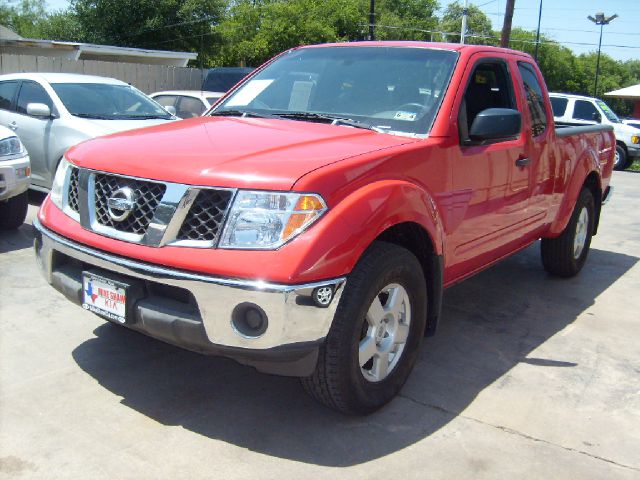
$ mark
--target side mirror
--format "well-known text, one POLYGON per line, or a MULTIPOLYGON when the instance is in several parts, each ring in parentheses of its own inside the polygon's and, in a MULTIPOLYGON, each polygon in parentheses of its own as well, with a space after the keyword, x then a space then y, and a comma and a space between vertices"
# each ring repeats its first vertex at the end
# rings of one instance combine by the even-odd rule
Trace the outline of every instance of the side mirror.
POLYGON ((173 116, 176 116, 177 111, 175 107, 173 106, 164 106, 165 110, 173 116))
POLYGON ((593 120, 598 123, 601 123, 602 121, 602 117, 600 113, 598 112, 594 112, 593 115, 593 120))
POLYGON ((521 115, 519 111, 513 109, 497 108, 489 108, 480 112, 473 121, 469 133, 469 137, 473 142, 503 139, 517 136, 521 130, 521 115))
POLYGON ((51 118, 51 109, 46 104, 40 103, 29 103, 27 106, 27 114, 36 117, 51 118))

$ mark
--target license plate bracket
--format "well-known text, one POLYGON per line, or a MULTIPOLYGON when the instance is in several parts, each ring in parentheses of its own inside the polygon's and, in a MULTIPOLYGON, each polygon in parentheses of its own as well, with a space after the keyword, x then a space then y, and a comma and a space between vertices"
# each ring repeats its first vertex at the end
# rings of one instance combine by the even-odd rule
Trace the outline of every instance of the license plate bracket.
POLYGON ((83 271, 82 278, 83 291, 82 294, 82 307, 87 310, 107 319, 121 324, 130 323, 129 306, 131 301, 130 294, 131 286, 130 284, 88 271, 83 271))

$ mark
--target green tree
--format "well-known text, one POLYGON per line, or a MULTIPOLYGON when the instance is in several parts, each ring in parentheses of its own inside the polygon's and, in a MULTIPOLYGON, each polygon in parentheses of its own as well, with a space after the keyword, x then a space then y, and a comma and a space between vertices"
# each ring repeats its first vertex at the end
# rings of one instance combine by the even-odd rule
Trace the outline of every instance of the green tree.
POLYGON ((0 6, 0 25, 6 26, 25 38, 38 38, 40 25, 43 19, 47 17, 45 0, 21 0, 13 6, 8 2, 3 2, 0 6))
POLYGON ((436 0, 381 0, 376 3, 377 10, 376 15, 376 39, 385 40, 417 40, 430 41, 434 39, 432 32, 437 29, 438 19, 435 14, 438 4, 436 0))
POLYGON ((357 0, 239 0, 233 5, 217 30, 222 38, 222 45, 216 59, 216 64, 227 65, 245 64, 256 66, 278 53, 299 45, 350 40, 361 37, 363 29, 362 23, 365 16, 364 3, 357 0))
MULTIPOLYGON (((473 5, 469 5, 467 21, 467 28, 465 42, 471 44, 497 45, 499 42, 497 35, 493 32, 490 19, 477 7, 473 5)), ((443 41, 459 43, 463 12, 463 7, 459 2, 455 2, 448 5, 443 15, 439 25, 440 30, 446 33, 442 38, 443 41)))
POLYGON ((219 23, 227 3, 223 0, 72 0, 70 8, 76 18, 85 41, 92 43, 155 49, 197 51, 210 49, 213 34, 212 26, 219 23))

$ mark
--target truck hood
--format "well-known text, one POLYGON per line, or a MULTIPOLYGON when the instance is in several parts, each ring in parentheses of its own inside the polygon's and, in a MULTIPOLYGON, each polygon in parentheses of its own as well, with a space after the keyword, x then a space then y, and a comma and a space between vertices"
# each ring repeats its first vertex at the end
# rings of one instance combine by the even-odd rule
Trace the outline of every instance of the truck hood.
POLYGON ((90 140, 70 149, 66 156, 73 163, 81 167, 137 177, 195 185, 246 188, 289 190, 298 178, 311 171, 343 159, 416 141, 412 138, 396 136, 356 128, 288 120, 228 117, 202 117, 129 132, 124 132, 90 140))

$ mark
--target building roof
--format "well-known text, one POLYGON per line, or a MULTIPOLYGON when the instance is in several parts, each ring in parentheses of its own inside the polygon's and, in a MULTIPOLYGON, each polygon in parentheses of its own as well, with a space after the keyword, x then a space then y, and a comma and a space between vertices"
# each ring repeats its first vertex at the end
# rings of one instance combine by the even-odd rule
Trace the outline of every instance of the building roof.
POLYGON ((640 84, 636 84, 638 85, 631 86, 617 90, 605 93, 606 96, 619 98, 640 100, 640 84))
POLYGON ((71 42, 23 38, 8 28, 0 26, 0 46, 3 53, 21 55, 32 55, 50 57, 55 57, 73 60, 96 60, 117 62, 151 64, 177 66, 182 67, 186 66, 189 60, 196 60, 197 53, 142 49, 140 48, 122 47, 71 42))

